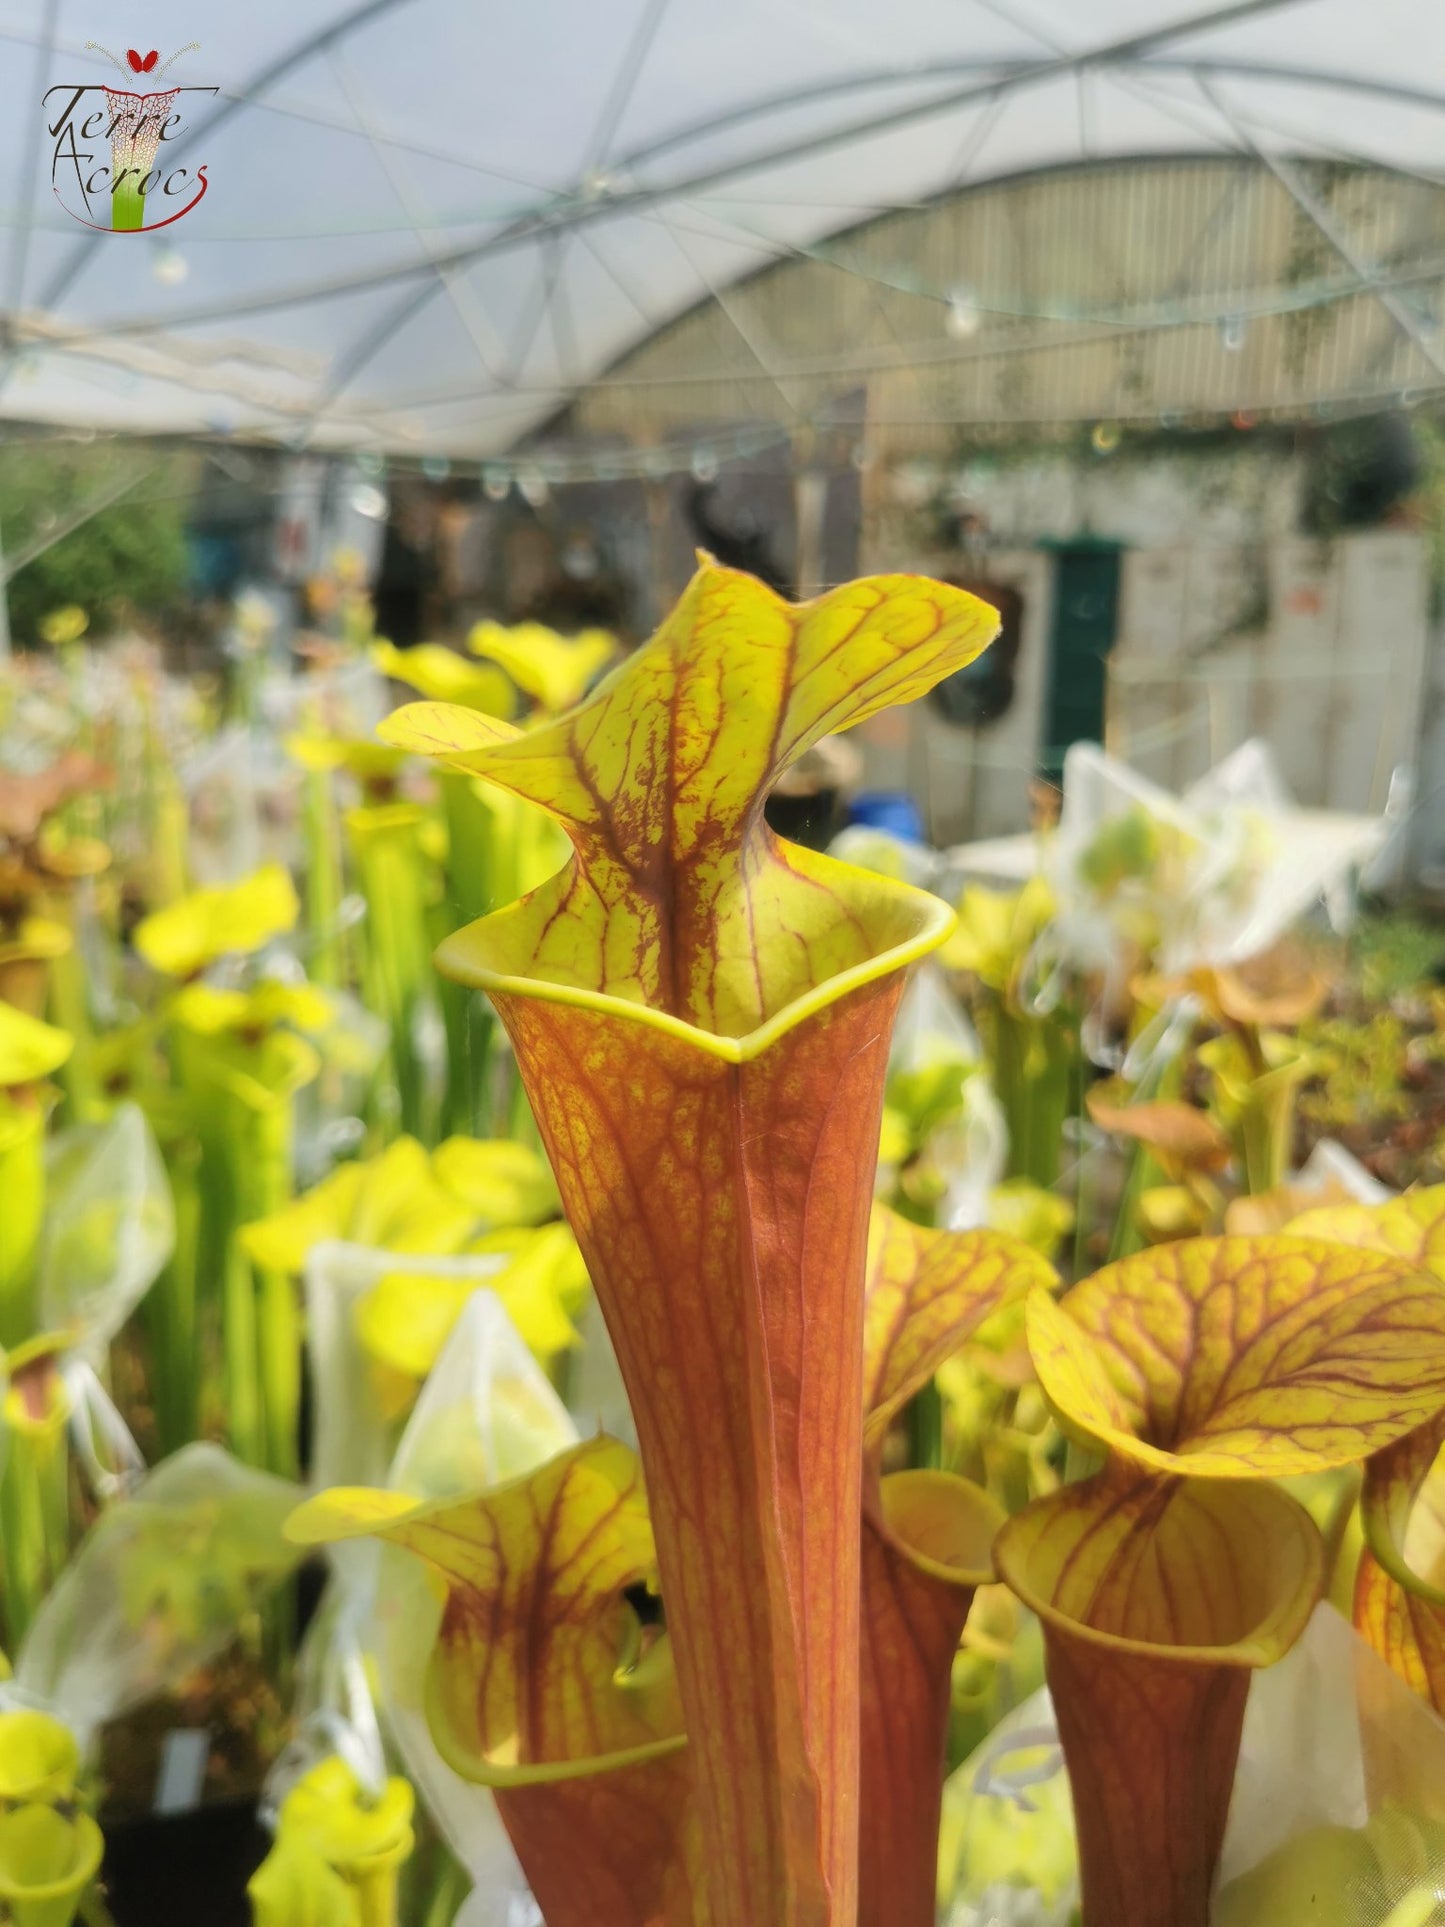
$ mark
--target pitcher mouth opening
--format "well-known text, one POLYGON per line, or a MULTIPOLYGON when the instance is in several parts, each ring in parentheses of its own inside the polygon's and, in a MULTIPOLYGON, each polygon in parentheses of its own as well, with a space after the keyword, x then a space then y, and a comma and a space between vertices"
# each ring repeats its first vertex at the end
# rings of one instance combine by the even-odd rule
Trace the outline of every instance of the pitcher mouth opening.
MULTIPOLYGON (((878 947, 854 964, 784 1002, 759 1025, 737 1036, 710 1030, 633 997, 505 967, 505 938, 512 915, 530 901, 527 897, 463 928, 442 942, 433 955, 440 973, 467 988, 590 1010, 666 1034, 724 1062, 743 1063, 757 1058, 788 1032, 857 989, 901 971, 945 942, 956 923, 955 913, 943 900, 913 886, 789 845, 790 861, 801 856, 809 873, 837 888, 850 884, 849 897, 867 892, 880 932, 878 947)), ((860 920, 850 902, 844 904, 839 917, 860 920)))
MULTIPOLYGON (((1287 1527, 1299 1528, 1293 1560, 1284 1554, 1266 1570, 1251 1572, 1247 1598, 1237 1595, 1220 1611, 1214 1638, 1181 1636, 1177 1639, 1129 1630, 1130 1607, 1113 1611, 1109 1628, 1089 1621, 1089 1600, 1060 1604, 1059 1591, 1066 1582, 1070 1554, 1040 1557, 1029 1536, 1030 1514, 1037 1515, 1076 1488, 1067 1487, 1011 1518, 998 1535, 993 1552, 999 1578, 1051 1630, 1108 1653, 1165 1663, 1255 1669, 1271 1665, 1291 1649, 1310 1619, 1324 1582, 1324 1544, 1298 1502, 1277 1488, 1269 1488, 1267 1506, 1279 1508, 1276 1520, 1283 1543, 1287 1527)), ((1184 1479, 1176 1481, 1172 1500, 1194 1498, 1189 1487, 1220 1487, 1228 1493, 1245 1493, 1254 1505, 1265 1495, 1262 1484, 1184 1479)), ((1167 1566, 1175 1546, 1160 1553, 1167 1566)), ((1163 1592, 1170 1592, 1167 1577, 1157 1582, 1163 1592)))

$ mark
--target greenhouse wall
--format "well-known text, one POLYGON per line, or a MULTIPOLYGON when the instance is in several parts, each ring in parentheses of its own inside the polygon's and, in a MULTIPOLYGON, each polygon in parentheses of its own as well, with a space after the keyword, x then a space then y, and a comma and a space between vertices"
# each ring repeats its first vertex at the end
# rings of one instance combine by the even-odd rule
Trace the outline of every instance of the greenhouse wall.
MULTIPOLYGON (((1107 746, 1164 787, 1180 790, 1252 735, 1267 738, 1299 804, 1362 813, 1385 809, 1397 771, 1414 771, 1420 760, 1429 675, 1440 649, 1431 647, 1428 552, 1422 538, 1408 531, 1380 530, 1317 542, 1290 536, 1270 542, 1130 549, 1122 557, 1117 639, 1109 661, 1107 746)), ((865 781, 873 788, 911 787, 924 801, 935 842, 1006 836, 1029 827, 1031 775, 1064 746, 1044 742, 1055 561, 1046 549, 993 551, 961 569, 960 555, 926 555, 909 563, 927 572, 1019 591, 1023 608, 1011 701, 995 722, 959 727, 925 703, 865 726, 865 781)), ((1445 773, 1436 730, 1426 740, 1432 759, 1410 785, 1422 799, 1445 773)))

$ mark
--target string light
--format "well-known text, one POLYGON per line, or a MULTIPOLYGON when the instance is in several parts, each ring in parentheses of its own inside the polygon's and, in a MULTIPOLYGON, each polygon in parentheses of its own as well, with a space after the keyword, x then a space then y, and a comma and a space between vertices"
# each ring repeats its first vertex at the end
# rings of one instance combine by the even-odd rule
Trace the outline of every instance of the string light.
MULTIPOLYGON (((729 466, 790 446, 793 433, 782 427, 753 426, 697 443, 642 447, 618 445, 582 453, 536 450, 511 458, 492 457, 483 462, 451 461, 447 471, 478 477, 483 494, 492 502, 504 502, 514 488, 534 508, 546 503, 556 489, 579 485, 659 481, 686 475, 709 482, 729 466)), ((1192 432, 1229 424, 1240 430, 1255 428, 1260 418, 1256 410, 1183 412, 1164 408, 1151 418, 1165 431, 1192 432)), ((1126 432, 1122 423, 1108 419, 1096 422, 1089 431, 1089 443, 1096 454, 1106 458, 1121 446, 1126 432)), ((969 425, 970 440, 981 446, 1015 441, 1019 428, 1013 424, 980 422, 969 425)), ((879 450, 860 439, 851 443, 839 456, 861 471, 883 458, 879 450)), ((363 473, 380 475, 385 467, 380 457, 368 453, 355 458, 363 473)), ((1330 419, 1340 411, 1327 402, 1315 405, 1317 418, 1330 419)), ((420 473, 435 476, 426 463, 418 459, 414 466, 420 473)), ((1426 398, 1430 390, 1411 390, 1411 402, 1426 398)), ((819 431, 837 430, 838 423, 816 422, 819 431)))
POLYGON ((945 319, 945 331, 951 339, 958 341, 969 341, 978 334, 982 325, 983 317, 976 303, 967 291, 957 289, 949 298, 945 319))

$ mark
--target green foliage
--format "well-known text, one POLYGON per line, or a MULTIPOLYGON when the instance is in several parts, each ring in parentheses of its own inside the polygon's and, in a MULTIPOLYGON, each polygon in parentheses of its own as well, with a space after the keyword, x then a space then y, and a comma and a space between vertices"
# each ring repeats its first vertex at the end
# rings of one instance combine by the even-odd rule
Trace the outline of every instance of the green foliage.
POLYGON ((1364 999, 1377 1002, 1429 985, 1445 964, 1445 923, 1423 919, 1418 913, 1402 909, 1364 917, 1351 937, 1350 948, 1364 999))
POLYGON ((1348 970, 1335 985, 1328 1010, 1300 1026, 1299 1041, 1313 1065, 1309 1081, 1299 1096, 1298 1113, 1303 1130, 1297 1152, 1301 1161, 1316 1136, 1337 1138, 1393 1190, 1440 1180, 1445 1161, 1445 995, 1440 974, 1445 961, 1445 927, 1407 909, 1365 915, 1353 933, 1348 946, 1348 970))
POLYGON ((0 449, 0 540, 11 559, 66 525, 90 503, 136 473, 136 486, 65 535, 15 574, 7 587, 12 636, 19 643, 38 643, 42 618, 57 607, 76 603, 90 616, 92 635, 102 635, 128 622, 161 619, 178 603, 189 565, 184 535, 187 457, 165 454, 152 465, 143 450, 132 445, 79 447, 20 440, 0 449))
POLYGON ((1445 423, 1419 414, 1414 421, 1416 442, 1422 460, 1423 474, 1415 499, 1423 531, 1430 550, 1432 572, 1437 598, 1445 581, 1445 423))
POLYGON ((1302 1028, 1301 1036, 1321 1069, 1320 1085, 1300 1098, 1300 1115, 1324 1131, 1339 1131, 1350 1126, 1405 1117, 1410 1113, 1410 1097, 1404 1086, 1407 1050, 1411 1041, 1411 1032, 1396 1013, 1384 1008, 1358 1023, 1342 1017, 1325 1018, 1302 1028))
POLYGON ((1104 822, 1080 858, 1079 869, 1081 879, 1092 889, 1106 896, 1126 881, 1151 877, 1160 853, 1160 827, 1142 804, 1104 822))

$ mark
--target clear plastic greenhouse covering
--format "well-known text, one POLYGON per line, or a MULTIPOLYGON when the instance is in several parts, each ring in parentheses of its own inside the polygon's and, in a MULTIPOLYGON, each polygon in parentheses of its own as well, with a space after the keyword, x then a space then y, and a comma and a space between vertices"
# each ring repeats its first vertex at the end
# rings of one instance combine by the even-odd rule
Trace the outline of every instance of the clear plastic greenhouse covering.
MULTIPOLYGON (((1118 155, 1244 154, 1275 169, 1314 156, 1374 162, 1434 181, 1445 167, 1445 8, 1423 0, 1242 0, 1216 7, 1129 0, 575 0, 258 0, 228 9, 162 0, 120 14, 95 0, 0 0, 4 246, 0 250, 0 417, 108 430, 230 433, 302 446, 477 457, 510 449, 657 327, 751 274, 886 210, 911 208, 963 185, 1118 155), (125 92, 181 90, 161 164, 206 191, 183 218, 145 232, 112 232, 108 192, 81 226, 74 168, 49 129, 79 86, 125 92)), ((1408 290, 1384 290, 1400 326, 1426 339, 1408 290)), ((1373 269, 1341 251, 1365 288, 1373 269)), ((105 133, 80 145, 110 160, 105 133)))

